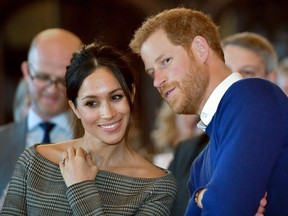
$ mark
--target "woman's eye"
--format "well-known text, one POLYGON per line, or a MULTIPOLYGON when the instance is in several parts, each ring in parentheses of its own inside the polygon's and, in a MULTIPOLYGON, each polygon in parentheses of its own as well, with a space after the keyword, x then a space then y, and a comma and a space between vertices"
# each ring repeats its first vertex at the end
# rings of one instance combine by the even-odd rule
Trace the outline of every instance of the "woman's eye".
POLYGON ((123 95, 114 95, 113 97, 112 95, 112 100, 116 100, 117 101, 122 99, 123 97, 123 95))
POLYGON ((98 104, 94 101, 88 101, 88 103, 87 101, 85 105, 89 107, 93 107, 97 105, 98 104))

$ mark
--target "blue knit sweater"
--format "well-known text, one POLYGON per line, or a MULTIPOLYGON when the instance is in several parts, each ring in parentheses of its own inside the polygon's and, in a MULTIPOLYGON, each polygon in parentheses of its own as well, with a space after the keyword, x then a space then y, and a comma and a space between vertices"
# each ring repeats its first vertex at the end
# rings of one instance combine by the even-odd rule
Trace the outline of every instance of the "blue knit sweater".
POLYGON ((210 136, 210 143, 193 163, 189 184, 189 188, 191 196, 185 215, 238 216, 253 216, 257 211, 261 199, 267 190, 268 195, 265 216, 288 216, 288 210, 288 100, 285 94, 275 85, 268 81, 260 79, 244 79, 233 84, 226 92, 220 102, 216 112, 206 129, 207 134, 210 136), (207 188, 202 201, 203 209, 198 208, 194 200, 196 191, 203 187, 207 188))

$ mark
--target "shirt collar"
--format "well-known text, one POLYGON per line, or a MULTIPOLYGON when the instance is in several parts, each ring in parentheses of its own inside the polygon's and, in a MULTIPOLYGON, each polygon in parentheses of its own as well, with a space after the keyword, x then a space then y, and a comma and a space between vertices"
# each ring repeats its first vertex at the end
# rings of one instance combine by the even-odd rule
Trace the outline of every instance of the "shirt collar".
MULTIPOLYGON (((64 112, 50 119, 49 122, 53 123, 58 126, 62 128, 64 130, 68 132, 71 131, 71 126, 69 120, 69 116, 68 112, 64 112)), ((43 120, 35 113, 31 107, 30 106, 28 113, 28 129, 29 131, 32 130, 38 126, 43 120)))
POLYGON ((196 125, 201 129, 205 131, 205 130, 207 126, 211 121, 223 96, 230 86, 237 81, 243 78, 242 77, 239 72, 235 72, 230 75, 217 86, 212 93, 205 104, 202 111, 201 112, 200 117, 201 121, 196 125))

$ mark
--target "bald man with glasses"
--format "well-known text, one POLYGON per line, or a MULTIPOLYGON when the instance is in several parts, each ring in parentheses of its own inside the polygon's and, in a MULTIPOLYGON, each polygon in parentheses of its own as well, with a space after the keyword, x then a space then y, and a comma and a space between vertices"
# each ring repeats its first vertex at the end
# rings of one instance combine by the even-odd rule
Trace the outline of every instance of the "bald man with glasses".
POLYGON ((28 60, 21 63, 21 69, 25 80, 28 86, 31 103, 26 117, 18 122, 13 122, 0 128, 0 195, 1 199, 0 204, 1 208, 4 195, 18 158, 25 148, 37 143, 53 143, 75 138, 77 134, 71 124, 71 114, 68 110, 68 104, 64 93, 65 87, 64 76, 65 78, 66 66, 70 61, 72 54, 80 48, 82 43, 79 37, 64 29, 54 28, 45 30, 37 34, 32 41, 28 54, 28 60))

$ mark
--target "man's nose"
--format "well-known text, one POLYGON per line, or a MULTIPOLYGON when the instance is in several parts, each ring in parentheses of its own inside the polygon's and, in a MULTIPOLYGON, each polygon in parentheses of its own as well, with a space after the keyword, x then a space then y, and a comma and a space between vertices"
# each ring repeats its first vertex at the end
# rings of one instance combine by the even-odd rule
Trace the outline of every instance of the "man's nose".
POLYGON ((162 87, 165 82, 166 82, 166 78, 167 78, 165 74, 162 72, 164 71, 158 70, 154 72, 154 79, 153 83, 154 87, 158 88, 162 87))

